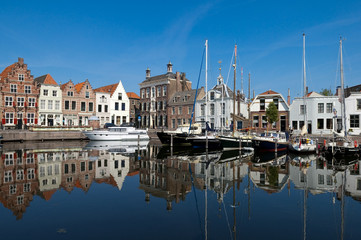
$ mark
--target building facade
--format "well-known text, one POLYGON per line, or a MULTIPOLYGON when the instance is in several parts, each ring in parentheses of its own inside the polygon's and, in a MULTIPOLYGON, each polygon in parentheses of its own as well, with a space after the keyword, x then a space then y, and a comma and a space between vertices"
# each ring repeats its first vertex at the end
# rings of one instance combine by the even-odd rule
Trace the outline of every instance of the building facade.
POLYGON ((39 108, 39 120, 38 124, 42 126, 59 126, 63 124, 62 103, 62 92, 59 85, 55 81, 50 74, 48 74, 35 78, 35 81, 40 89, 39 98, 38 102, 40 103, 39 108))
POLYGON ((345 100, 346 109, 345 107, 346 119, 346 128, 349 134, 352 135, 360 135, 361 133, 360 119, 361 111, 361 92, 351 92, 349 96, 345 100))
MULTIPOLYGON (((109 116, 109 122, 113 123, 116 125, 120 125, 120 124, 129 122, 129 99, 121 81, 119 83, 105 86, 100 88, 95 89, 94 92, 98 93, 97 96, 97 115, 100 119, 105 118, 105 122, 109 116)), ((101 125, 102 127, 102 122, 101 125)))
POLYGON ((1 101, 0 112, 0 116, 2 120, 2 125, 5 127, 15 128, 13 127, 21 128, 25 125, 34 125, 38 123, 38 104, 37 102, 39 94, 39 89, 30 71, 25 63, 23 58, 18 58, 18 62, 6 67, 0 75, 1 101))
MULTIPOLYGON (((127 94, 129 101, 130 110, 129 111, 129 118, 130 116, 129 122, 138 124, 138 116, 140 116, 140 98, 136 93, 132 92, 128 92, 127 94)), ((140 124, 140 121, 139 122, 140 124)))
POLYGON ((294 134, 299 134, 306 120, 309 134, 331 134, 333 130, 336 131, 342 128, 341 113, 341 106, 338 96, 326 96, 319 94, 315 92, 312 92, 307 94, 305 98, 295 98, 290 106, 290 124, 294 134))
POLYGON ((180 72, 173 73, 172 69, 173 65, 169 62, 167 65, 167 72, 168 73, 152 77, 150 75, 150 71, 148 68, 146 71, 146 79, 140 84, 140 107, 141 125, 144 127, 149 127, 153 128, 164 127, 168 128, 170 126, 167 120, 168 116, 167 104, 169 101, 171 96, 176 92, 186 91, 191 90, 191 82, 186 78, 185 73, 178 73, 180 72))
POLYGON ((78 84, 74 85, 74 84, 71 80, 61 86, 63 102, 63 121, 64 125, 71 126, 81 126, 88 125, 88 121, 89 117, 95 115, 95 94, 88 80, 78 84))
POLYGON ((250 118, 252 127, 258 130, 265 130, 270 129, 278 131, 287 131, 289 128, 289 104, 285 100, 281 94, 271 90, 270 90, 256 96, 250 105, 250 118), (278 110, 278 114, 279 120, 271 126, 267 123, 266 110, 270 102, 274 102, 278 110))

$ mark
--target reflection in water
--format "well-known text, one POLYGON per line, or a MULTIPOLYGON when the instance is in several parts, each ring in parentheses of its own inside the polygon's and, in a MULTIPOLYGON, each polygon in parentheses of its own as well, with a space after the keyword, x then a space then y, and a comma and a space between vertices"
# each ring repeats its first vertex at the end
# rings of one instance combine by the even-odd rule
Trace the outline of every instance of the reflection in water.
MULTIPOLYGON (((206 152, 190 149, 173 149, 144 144, 137 146, 119 145, 112 142, 90 142, 88 143, 73 143, 66 146, 52 146, 48 144, 32 146, 24 145, 4 145, 2 149, 0 168, 0 200, 4 207, 11 210, 17 219, 21 219, 35 196, 39 196, 47 201, 51 200, 55 192, 62 189, 70 193, 76 188, 88 193, 92 184, 107 184, 121 190, 127 176, 139 175, 139 183, 136 187, 144 194, 146 202, 153 206, 151 198, 164 202, 164 210, 171 211, 174 203, 182 205, 188 195, 192 192, 191 198, 197 207, 197 214, 199 221, 203 225, 202 232, 202 238, 207 237, 207 232, 212 229, 206 224, 215 209, 208 209, 214 200, 218 206, 217 215, 226 217, 230 235, 234 239, 242 237, 239 233, 242 225, 251 223, 251 193, 257 195, 257 190, 273 195, 278 194, 286 188, 290 195, 292 187, 297 191, 302 192, 303 212, 303 239, 307 239, 311 230, 306 227, 309 216, 310 196, 318 196, 322 194, 331 194, 331 204, 339 207, 340 222, 338 226, 340 239, 345 236, 344 225, 344 209, 348 206, 344 196, 348 196, 357 201, 361 201, 361 181, 360 160, 353 160, 341 163, 327 160, 317 155, 294 156, 285 153, 271 154, 252 154, 236 151, 212 151, 206 152), (235 221, 238 213, 237 207, 248 209, 248 221, 235 221), (241 192, 249 199, 244 206, 238 202, 241 192), (214 193, 215 199, 210 198, 210 193, 214 193), (228 205, 225 203, 228 195, 228 205), (246 181, 242 189, 241 184, 246 181)), ((266 197, 261 201, 269 201, 266 197)), ((257 208, 252 211, 257 213, 257 208)))

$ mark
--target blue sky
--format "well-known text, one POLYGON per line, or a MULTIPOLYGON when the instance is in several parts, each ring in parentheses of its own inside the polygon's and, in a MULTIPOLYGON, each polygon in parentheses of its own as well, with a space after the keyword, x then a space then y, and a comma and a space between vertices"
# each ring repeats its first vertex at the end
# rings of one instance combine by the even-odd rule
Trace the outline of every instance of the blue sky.
MULTIPOLYGON (((238 66, 243 66, 245 92, 248 92, 247 74, 251 72, 251 89, 257 94, 271 89, 281 93, 286 97, 289 87, 292 99, 302 94, 302 32, 306 34, 307 81, 310 90, 319 91, 323 88, 331 88, 333 92, 339 81, 339 37, 344 36, 344 59, 345 85, 352 86, 361 83, 361 1, 243 1, 239 0, 199 1, 141 1, 6 1, 1 3, 0 14, 0 71, 22 56, 35 77, 50 73, 58 83, 64 83, 71 79, 76 83, 89 79, 94 88, 122 81, 126 91, 132 91, 139 94, 139 83, 145 79, 145 70, 149 66, 152 76, 165 73, 166 65, 170 60, 173 64, 173 71, 185 72, 195 88, 197 81, 205 39, 209 40, 209 87, 215 85, 219 66, 218 61, 222 60, 222 74, 227 78, 234 45, 238 45, 238 66)), ((233 76, 231 72, 228 84, 233 87, 233 76)), ((238 72, 237 88, 240 88, 240 72, 238 72)), ((200 84, 204 86, 204 73, 200 84)))

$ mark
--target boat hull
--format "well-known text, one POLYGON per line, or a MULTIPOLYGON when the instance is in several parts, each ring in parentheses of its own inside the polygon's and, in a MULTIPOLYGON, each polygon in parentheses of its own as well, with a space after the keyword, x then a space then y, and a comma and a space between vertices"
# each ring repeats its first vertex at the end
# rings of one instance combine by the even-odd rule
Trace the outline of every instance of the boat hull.
MULTIPOLYGON (((194 148, 206 148, 206 139, 205 137, 199 138, 195 137, 193 138, 188 138, 188 140, 193 147, 194 148)), ((222 147, 220 140, 216 138, 208 138, 208 149, 221 149, 222 147)))
POLYGON ((292 144, 290 143, 288 147, 289 151, 296 153, 307 154, 311 154, 316 152, 317 146, 313 144, 311 145, 305 145, 301 144, 301 145, 297 143, 292 144))
POLYGON ((276 143, 277 145, 277 151, 286 151, 288 148, 288 142, 278 142, 267 140, 257 139, 253 139, 252 142, 253 148, 258 151, 271 152, 275 152, 276 150, 276 143))
POLYGON ((226 150, 239 149, 240 147, 240 140, 241 142, 241 149, 246 150, 253 150, 252 144, 252 140, 250 139, 245 139, 233 137, 220 136, 222 137, 217 138, 220 140, 222 148, 226 150))
POLYGON ((149 140, 149 136, 145 133, 123 133, 104 131, 93 131, 89 132, 84 132, 82 133, 86 136, 91 140, 96 141, 138 141, 138 140, 142 141, 149 140))
MULTIPOLYGON (((173 134, 173 145, 186 145, 190 146, 191 144, 187 139, 188 135, 184 134, 173 134)), ((163 145, 170 145, 171 143, 171 134, 163 132, 157 132, 157 135, 159 139, 163 145)))

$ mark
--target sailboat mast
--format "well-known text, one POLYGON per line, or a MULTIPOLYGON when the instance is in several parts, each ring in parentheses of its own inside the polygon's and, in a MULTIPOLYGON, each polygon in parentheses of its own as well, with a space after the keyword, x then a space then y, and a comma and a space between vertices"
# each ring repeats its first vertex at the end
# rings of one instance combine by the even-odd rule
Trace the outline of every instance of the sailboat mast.
POLYGON ((233 101, 233 128, 232 135, 234 138, 234 135, 236 127, 235 117, 236 111, 235 112, 236 106, 235 107, 236 103, 236 67, 237 51, 237 45, 235 45, 235 49, 234 52, 235 50, 234 66, 233 64, 234 70, 234 84, 233 101))
POLYGON ((344 135, 345 137, 347 136, 346 121, 345 104, 344 87, 344 82, 343 67, 343 63, 342 46, 342 37, 340 37, 340 69, 341 87, 341 91, 340 95, 341 99, 342 123, 344 131, 344 135))
POLYGON ((305 101, 306 95, 306 68, 305 51, 305 33, 303 33, 303 96, 304 112, 304 125, 306 125, 307 117, 306 100, 305 101))
MULTIPOLYGON (((206 46, 206 56, 205 73, 205 124, 207 124, 208 118, 207 119, 208 113, 208 106, 207 108, 208 100, 207 84, 208 64, 208 41, 207 39, 205 44, 206 46)), ((207 126, 205 130, 206 135, 207 137, 207 126)))

